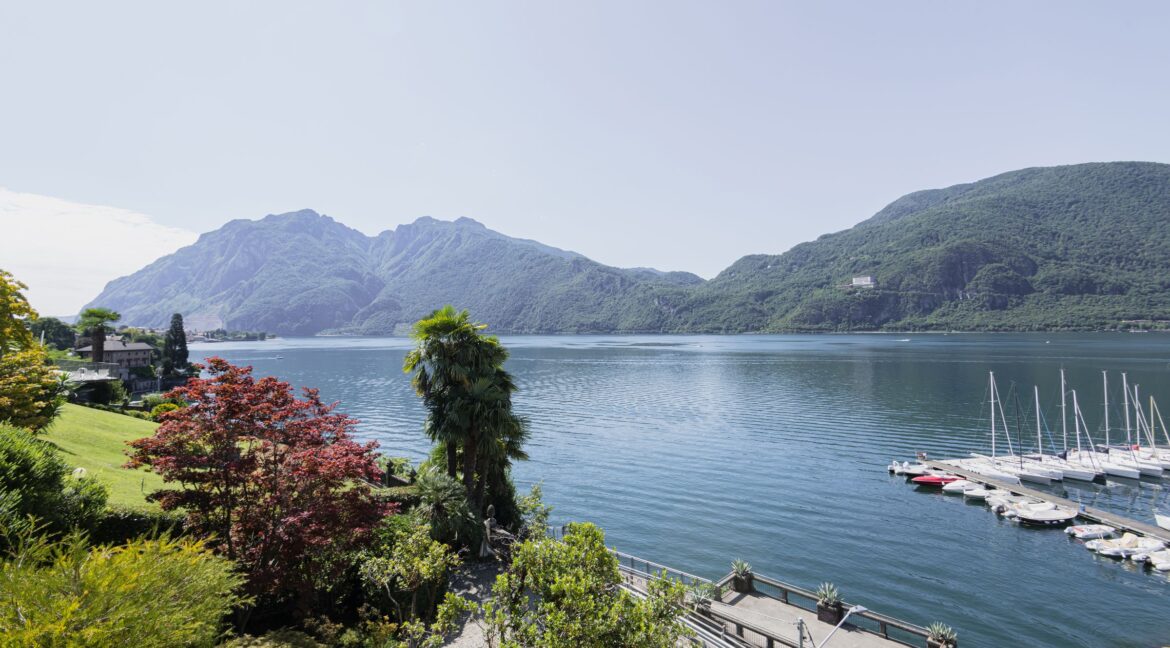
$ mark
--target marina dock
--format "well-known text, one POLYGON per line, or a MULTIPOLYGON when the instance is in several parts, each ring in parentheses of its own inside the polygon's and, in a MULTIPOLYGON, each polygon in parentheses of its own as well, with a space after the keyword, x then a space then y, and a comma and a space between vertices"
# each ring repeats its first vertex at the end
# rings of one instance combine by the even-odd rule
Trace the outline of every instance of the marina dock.
POLYGON ((1074 501, 1018 484, 1011 484, 937 460, 925 460, 921 462, 932 468, 960 476, 965 479, 1011 493, 1031 497, 1077 511, 1079 517, 1091 522, 1109 525, 1121 531, 1127 531, 1139 535, 1151 537, 1170 544, 1170 532, 1155 525, 1139 521, 1093 507, 1086 507, 1074 501))

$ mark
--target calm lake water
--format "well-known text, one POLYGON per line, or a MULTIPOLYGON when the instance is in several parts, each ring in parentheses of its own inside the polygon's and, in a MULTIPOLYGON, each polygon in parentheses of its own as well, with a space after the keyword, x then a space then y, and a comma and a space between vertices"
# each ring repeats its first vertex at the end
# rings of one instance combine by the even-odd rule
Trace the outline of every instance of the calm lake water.
MULTIPOLYGON (((836 583, 847 600, 924 626, 938 619, 958 628, 963 646, 1154 646, 1170 641, 1170 583, 1167 576, 1094 555, 1059 531, 1022 529, 961 498, 923 492, 885 471, 891 458, 910 459, 918 449, 940 458, 988 449, 987 371, 994 370, 1003 397, 1014 382, 1030 414, 1032 385, 1038 385, 1046 417, 1059 440, 1059 369, 1063 366, 1094 431, 1102 420, 1102 369, 1111 372, 1111 422, 1120 422, 1120 371, 1170 409, 1170 336, 1156 334, 722 336, 528 336, 503 338, 512 353, 508 366, 521 388, 515 406, 532 421, 531 459, 515 469, 519 489, 540 480, 557 522, 588 519, 604 527, 610 544, 626 552, 712 578, 725 575, 733 558, 744 558, 759 572, 813 590, 822 580, 836 583)), ((303 386, 319 386, 324 399, 361 420, 361 436, 378 440, 387 453, 422 459, 429 446, 421 431, 423 410, 400 367, 410 341, 402 338, 312 338, 191 346, 192 360, 214 354, 303 386)), ((1100 486, 1070 482, 1053 489, 1067 497, 1151 522, 1156 508, 1170 513, 1170 496, 1161 481, 1112 479, 1100 486)), ((1025 445, 1034 444, 1034 418, 1024 418, 1025 445)))

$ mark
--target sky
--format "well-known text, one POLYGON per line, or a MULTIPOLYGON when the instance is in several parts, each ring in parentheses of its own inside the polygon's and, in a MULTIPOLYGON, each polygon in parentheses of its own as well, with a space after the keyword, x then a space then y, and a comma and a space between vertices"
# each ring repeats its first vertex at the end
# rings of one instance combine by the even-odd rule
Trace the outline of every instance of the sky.
POLYGON ((445 219, 468 216, 506 234, 576 251, 607 264, 691 271, 708 278, 747 253, 775 253, 863 220, 906 192, 972 181, 1021 167, 1119 160, 1170 161, 1169 2, 695 2, 656 2, 65 2, 0 4, 0 187, 7 189, 0 217, 0 265, 29 283, 32 304, 48 314, 75 312, 107 282, 229 221, 310 207, 371 235, 425 215, 445 219), (70 247, 53 215, 64 210, 101 227, 120 228, 138 266, 101 263, 83 278, 73 264, 86 249, 70 247))

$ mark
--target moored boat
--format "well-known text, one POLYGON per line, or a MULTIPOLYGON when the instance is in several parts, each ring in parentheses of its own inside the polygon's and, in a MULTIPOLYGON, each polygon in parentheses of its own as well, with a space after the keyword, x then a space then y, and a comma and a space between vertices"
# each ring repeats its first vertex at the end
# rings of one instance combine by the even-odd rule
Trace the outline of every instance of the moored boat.
POLYGON ((1070 526, 1065 529, 1066 533, 1078 539, 1087 540, 1091 540, 1108 538, 1114 535, 1117 530, 1113 527, 1101 524, 1090 524, 1088 525, 1078 525, 1070 526))

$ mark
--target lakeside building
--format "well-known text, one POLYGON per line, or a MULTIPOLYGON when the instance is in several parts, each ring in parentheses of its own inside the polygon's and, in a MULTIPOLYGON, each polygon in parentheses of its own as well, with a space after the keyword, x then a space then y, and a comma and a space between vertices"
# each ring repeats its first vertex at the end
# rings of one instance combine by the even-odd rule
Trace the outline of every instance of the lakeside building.
POLYGON ((92 358, 93 350, 92 344, 76 350, 81 358, 93 361, 118 365, 121 369, 124 377, 129 375, 132 368, 152 366, 151 356, 154 349, 151 345, 141 342, 125 342, 119 338, 107 338, 104 345, 103 357, 99 359, 92 358))

